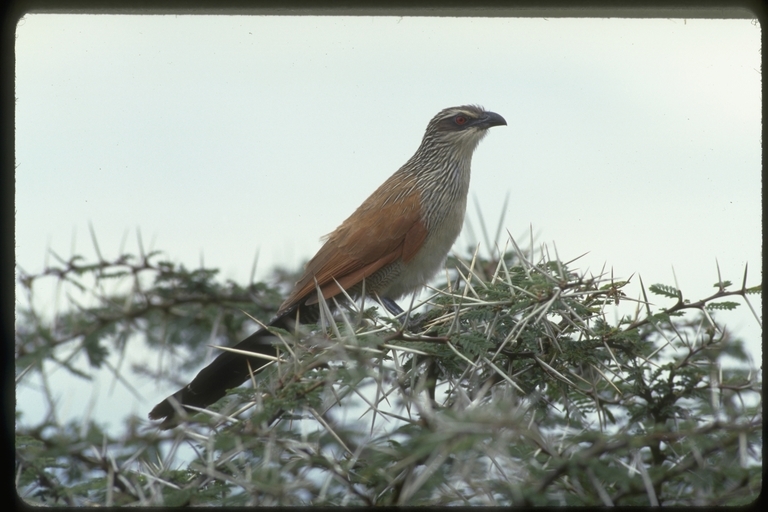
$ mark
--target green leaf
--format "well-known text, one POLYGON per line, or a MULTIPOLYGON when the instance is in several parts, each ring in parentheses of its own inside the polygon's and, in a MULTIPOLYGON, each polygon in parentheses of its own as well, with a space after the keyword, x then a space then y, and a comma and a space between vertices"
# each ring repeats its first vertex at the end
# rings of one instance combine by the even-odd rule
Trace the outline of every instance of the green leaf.
POLYGON ((654 284, 649 287, 650 291, 655 294, 665 296, 672 298, 681 298, 682 296, 681 292, 677 289, 671 286, 660 284, 654 284))
POLYGON ((723 301, 725 302, 710 303, 706 305, 706 310, 732 310, 739 306, 740 304, 736 302, 730 301, 723 301))

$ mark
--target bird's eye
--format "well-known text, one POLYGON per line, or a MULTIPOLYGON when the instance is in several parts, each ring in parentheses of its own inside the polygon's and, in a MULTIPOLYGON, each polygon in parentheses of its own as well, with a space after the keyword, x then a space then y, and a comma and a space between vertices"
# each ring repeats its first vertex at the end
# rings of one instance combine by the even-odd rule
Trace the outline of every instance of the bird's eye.
POLYGON ((466 117, 462 115, 458 115, 454 118, 454 122, 458 125, 463 125, 468 121, 467 117, 466 117))

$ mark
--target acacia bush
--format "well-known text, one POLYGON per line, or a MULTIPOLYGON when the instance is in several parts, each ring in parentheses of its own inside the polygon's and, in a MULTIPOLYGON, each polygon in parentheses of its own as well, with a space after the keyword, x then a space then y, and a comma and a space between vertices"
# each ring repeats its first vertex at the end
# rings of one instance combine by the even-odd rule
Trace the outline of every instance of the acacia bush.
MULTIPOLYGON (((474 257, 448 260, 443 286, 431 289, 424 303, 410 304, 408 318, 387 317, 369 301, 343 307, 334 317, 326 310, 318 323, 290 332, 278 330, 280 359, 252 377, 252 386, 243 386, 173 430, 160 431, 138 416, 126 418, 121 435, 109 435, 96 419, 59 425, 53 409, 40 424, 28 425, 17 410, 16 447, 16 486, 21 499, 39 505, 496 505, 728 505, 751 503, 762 490, 762 374, 719 318, 738 306, 752 308, 749 295, 761 293, 761 285, 748 285, 746 268, 738 286, 717 276, 712 295, 690 302, 679 289, 666 284, 641 285, 641 298, 625 296, 626 281, 580 274, 546 251, 521 250, 510 240, 511 249, 495 260, 474 257), (616 308, 628 304, 633 313, 615 316, 616 308)), ((209 344, 230 346, 274 313, 295 274, 277 271, 272 284, 220 282, 214 269, 189 270, 160 258, 159 252, 86 263, 80 256, 61 260, 37 274, 18 273, 28 304, 17 309, 16 362, 18 384, 55 366, 88 378, 75 362, 84 356, 95 371, 141 340, 155 351, 129 370, 134 378, 166 380, 180 386, 198 369, 209 344), (50 320, 36 312, 34 289, 39 280, 51 280, 91 297, 89 302, 74 299, 50 320), (110 281, 124 284, 108 291, 110 281)))

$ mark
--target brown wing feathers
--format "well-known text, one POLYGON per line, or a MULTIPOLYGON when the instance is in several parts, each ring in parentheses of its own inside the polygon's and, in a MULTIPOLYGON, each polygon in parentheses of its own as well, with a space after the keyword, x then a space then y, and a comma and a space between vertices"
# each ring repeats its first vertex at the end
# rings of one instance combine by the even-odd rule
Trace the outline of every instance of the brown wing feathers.
POLYGON ((308 304, 317 303, 315 283, 319 286, 326 300, 340 293, 339 284, 346 290, 360 283, 366 278, 401 258, 406 263, 415 256, 426 238, 427 231, 421 215, 420 194, 398 194, 387 181, 373 194, 346 221, 327 237, 326 242, 314 258, 308 262, 303 275, 286 301, 282 305, 278 314, 288 310, 307 299, 308 304), (386 219, 386 224, 382 224, 382 219, 386 219))

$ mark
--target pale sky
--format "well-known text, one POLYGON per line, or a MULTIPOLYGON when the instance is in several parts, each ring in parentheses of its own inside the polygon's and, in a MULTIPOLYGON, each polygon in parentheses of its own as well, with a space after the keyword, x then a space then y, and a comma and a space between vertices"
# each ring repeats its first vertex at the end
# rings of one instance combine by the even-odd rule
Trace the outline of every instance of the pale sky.
MULTIPOLYGON (((137 253, 136 230, 140 228, 145 244, 194 269, 200 262, 222 269, 222 277, 247 282, 256 251, 260 252, 258 278, 267 277, 274 264, 296 267, 320 248, 320 237, 337 227, 371 192, 413 154, 431 117, 445 107, 475 102, 506 117, 509 126, 493 128, 474 154, 468 217, 479 237, 474 197, 494 229, 508 193, 504 227, 524 245, 531 225, 539 243, 555 244, 563 261, 589 252, 573 266, 598 272, 605 265, 619 279, 635 274, 629 294, 637 298, 640 274, 646 284, 677 282, 692 301, 714 293, 717 260, 724 278, 739 283, 747 263, 753 285, 761 281, 761 117, 760 26, 753 20, 613 19, 49 15, 36 13, 19 21, 16 44, 16 258, 28 273, 42 270, 48 247, 67 258, 74 252, 94 258, 87 224, 92 223, 105 258, 114 258, 127 232, 126 251, 137 253)), ((144 401, 117 389, 94 396, 97 411, 122 396, 118 417, 133 411, 142 416, 167 393, 150 382, 138 386, 144 401)), ((748 340, 756 361, 761 357, 761 330, 745 305, 722 320, 748 340)), ((80 380, 61 392, 73 417, 94 392, 91 384, 80 380)), ((465 226, 456 250, 480 242, 465 226)))

